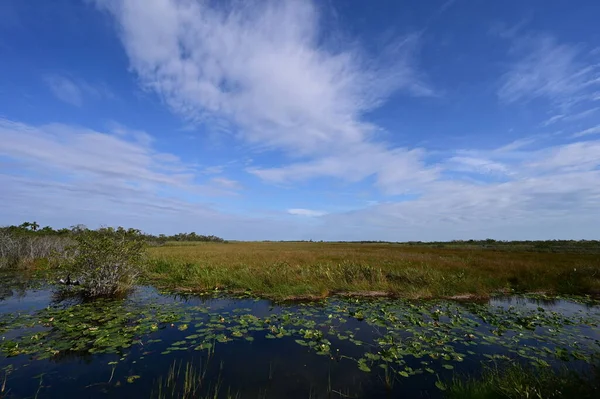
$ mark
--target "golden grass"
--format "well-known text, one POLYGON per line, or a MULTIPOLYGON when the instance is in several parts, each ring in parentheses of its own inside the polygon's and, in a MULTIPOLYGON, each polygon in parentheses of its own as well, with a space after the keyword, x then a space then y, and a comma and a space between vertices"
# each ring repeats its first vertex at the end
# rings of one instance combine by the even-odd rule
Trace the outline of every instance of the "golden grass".
POLYGON ((200 243, 196 245, 171 245, 149 248, 151 260, 147 270, 148 279, 160 285, 195 290, 215 289, 250 290, 257 294, 279 298, 302 296, 325 296, 337 292, 380 291, 407 298, 445 297, 463 295, 487 296, 493 292, 510 290, 525 291, 541 291, 570 294, 600 294, 600 254, 521 252, 466 248, 436 248, 429 246, 412 246, 397 244, 321 243, 297 242, 234 242, 229 243, 200 243))

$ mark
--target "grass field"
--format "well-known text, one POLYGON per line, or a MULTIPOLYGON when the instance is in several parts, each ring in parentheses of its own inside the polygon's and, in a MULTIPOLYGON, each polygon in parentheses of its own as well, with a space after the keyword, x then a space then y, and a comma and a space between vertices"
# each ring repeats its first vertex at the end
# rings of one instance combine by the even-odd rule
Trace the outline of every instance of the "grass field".
POLYGON ((483 248, 465 245, 450 245, 446 246, 366 243, 276 242, 231 242, 227 243, 204 243, 179 245, 175 243, 150 248, 150 260, 146 275, 150 282, 167 287, 193 290, 222 289, 251 291, 256 294, 275 298, 324 297, 334 293, 389 294, 407 298, 470 296, 486 297, 497 292, 541 292, 565 294, 600 294, 600 254, 596 251, 577 251, 569 250, 553 252, 546 248, 542 251, 508 246, 504 248, 483 248))

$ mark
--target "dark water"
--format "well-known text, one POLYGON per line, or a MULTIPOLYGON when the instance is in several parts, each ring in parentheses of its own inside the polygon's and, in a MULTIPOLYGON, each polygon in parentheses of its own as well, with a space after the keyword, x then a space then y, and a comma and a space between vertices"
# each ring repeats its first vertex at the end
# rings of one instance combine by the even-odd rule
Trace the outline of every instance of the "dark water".
MULTIPOLYGON (((86 397, 147 398, 160 397, 182 397, 184 376, 182 370, 173 385, 167 383, 170 368, 191 364, 204 375, 196 380, 196 391, 188 397, 217 397, 264 398, 304 398, 349 397, 372 398, 410 397, 437 398, 444 394, 434 385, 438 381, 448 381, 455 374, 479 374, 483 362, 493 363, 507 358, 527 364, 542 359, 551 366, 566 365, 570 368, 584 371, 600 350, 600 307, 563 300, 545 301, 516 297, 492 300, 489 304, 462 304, 445 301, 412 302, 388 300, 354 300, 332 299, 316 304, 273 304, 268 301, 249 298, 178 296, 162 294, 151 288, 141 287, 127 299, 118 303, 124 313, 152 306, 152 312, 166 312, 172 316, 169 320, 150 314, 151 331, 134 332, 130 347, 111 353, 91 353, 86 349, 72 350, 78 345, 96 345, 98 335, 75 340, 45 358, 37 352, 9 356, 0 352, 0 388, 5 378, 5 395, 10 398, 38 397, 43 398, 86 397)), ((78 308, 73 301, 57 301, 49 287, 22 287, 13 289, 4 283, 0 303, 0 342, 14 341, 27 346, 34 332, 65 328, 73 335, 79 329, 97 329, 77 320, 78 308), (27 316, 44 321, 49 308, 73 310, 73 316, 57 313, 56 319, 72 317, 74 321, 66 327, 50 327, 34 322, 11 324, 16 317, 27 316)), ((133 315, 126 322, 128 327, 137 321, 133 315)))

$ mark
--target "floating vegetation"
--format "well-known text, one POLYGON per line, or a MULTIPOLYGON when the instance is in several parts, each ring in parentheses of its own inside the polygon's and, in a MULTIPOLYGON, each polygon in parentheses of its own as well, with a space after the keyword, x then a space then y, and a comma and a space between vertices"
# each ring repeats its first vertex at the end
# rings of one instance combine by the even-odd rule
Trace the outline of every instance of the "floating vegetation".
MULTIPOLYGON (((203 364, 197 363, 198 356, 210 359, 218 346, 234 342, 251 347, 257 342, 263 345, 270 341, 285 340, 305 353, 319 355, 325 362, 353 364, 357 373, 377 376, 390 390, 396 379, 404 380, 420 375, 445 375, 464 370, 463 364, 493 364, 507 360, 536 369, 545 369, 566 364, 592 365, 600 360, 600 307, 578 305, 573 312, 557 312, 551 307, 528 300, 523 305, 506 303, 482 304, 438 300, 414 301, 379 298, 366 299, 332 298, 316 302, 273 306, 250 298, 236 299, 226 296, 180 301, 155 295, 150 298, 118 300, 100 300, 75 304, 59 303, 34 312, 12 312, 0 314, 0 367, 4 365, 2 357, 10 358, 55 361, 74 356, 86 358, 105 354, 111 382, 116 367, 127 364, 113 384, 134 385, 145 377, 136 364, 148 356, 172 356, 172 370, 156 384, 155 397, 196 397, 209 391, 203 377, 203 364), (182 363, 183 354, 196 359, 196 363, 182 363)), ((447 384, 439 379, 435 389, 444 390, 447 384)), ((220 389, 212 379, 211 395, 220 389)), ((29 363, 19 360, 12 371, 29 363)))
MULTIPOLYGON (((0 317, 0 331, 13 337, 2 337, 0 349, 5 356, 30 355, 37 359, 46 359, 66 352, 113 353, 123 357, 132 345, 151 345, 158 341, 151 335, 157 330, 169 327, 184 333, 180 340, 171 343, 165 352, 193 349, 209 349, 216 343, 225 343, 239 338, 250 342, 259 333, 269 340, 292 336, 297 344, 311 348, 316 354, 333 356, 333 340, 348 341, 365 349, 364 357, 356 360, 360 369, 365 370, 381 362, 405 366, 407 358, 435 360, 448 370, 475 352, 471 348, 478 347, 476 352, 491 360, 506 357, 527 359, 534 366, 545 366, 552 360, 575 360, 590 361, 600 349, 598 338, 588 337, 581 328, 597 328, 600 319, 596 313, 567 316, 543 308, 531 309, 512 306, 506 307, 475 304, 460 304, 448 301, 413 302, 387 299, 359 300, 330 299, 314 305, 301 304, 291 308, 282 308, 266 317, 257 317, 248 308, 234 311, 211 311, 209 307, 178 307, 173 304, 135 304, 124 301, 101 300, 67 307, 49 307, 32 314, 5 314, 0 317), (345 327, 349 319, 361 321, 376 333, 374 342, 365 343, 345 327), (500 355, 497 348, 503 348, 500 355)), ((398 373, 411 375, 422 372, 423 368, 401 368, 398 373)))
POLYGON ((143 337, 170 323, 181 319, 181 312, 177 313, 174 308, 155 304, 135 305, 122 301, 98 300, 92 302, 73 305, 65 308, 57 306, 49 307, 32 314, 0 314, 0 333, 8 334, 0 340, 0 352, 9 357, 20 355, 29 355, 38 360, 55 357, 71 353, 90 354, 112 353, 122 355, 133 345, 140 344, 143 337))

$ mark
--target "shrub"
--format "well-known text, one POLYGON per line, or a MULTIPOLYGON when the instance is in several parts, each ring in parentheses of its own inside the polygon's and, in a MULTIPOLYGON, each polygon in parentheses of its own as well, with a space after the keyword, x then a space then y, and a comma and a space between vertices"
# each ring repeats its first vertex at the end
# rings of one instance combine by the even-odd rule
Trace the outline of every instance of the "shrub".
POLYGON ((126 230, 120 227, 118 229, 104 228, 95 231, 91 230, 82 231, 73 237, 76 243, 66 251, 67 256, 61 261, 61 266, 65 268, 67 272, 80 281, 84 294, 91 297, 107 297, 120 295, 132 288, 141 269, 142 264, 145 258, 145 251, 146 245, 144 237, 139 230, 131 229, 126 230))
POLYGON ((0 229, 0 268, 17 267, 25 265, 32 262, 37 259, 46 258, 50 256, 53 252, 62 252, 71 242, 68 238, 53 236, 35 236, 11 233, 5 229, 0 229))

